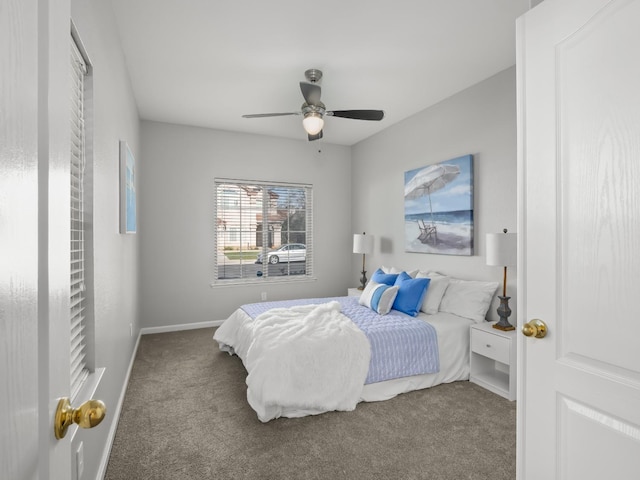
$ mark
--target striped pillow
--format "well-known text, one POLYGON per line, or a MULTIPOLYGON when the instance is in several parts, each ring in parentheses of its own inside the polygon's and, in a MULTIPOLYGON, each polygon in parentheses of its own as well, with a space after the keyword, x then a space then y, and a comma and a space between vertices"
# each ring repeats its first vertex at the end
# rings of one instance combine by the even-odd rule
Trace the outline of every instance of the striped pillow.
POLYGON ((398 292, 398 287, 381 284, 371 280, 365 288, 358 303, 369 308, 381 315, 386 315, 390 311, 398 292))

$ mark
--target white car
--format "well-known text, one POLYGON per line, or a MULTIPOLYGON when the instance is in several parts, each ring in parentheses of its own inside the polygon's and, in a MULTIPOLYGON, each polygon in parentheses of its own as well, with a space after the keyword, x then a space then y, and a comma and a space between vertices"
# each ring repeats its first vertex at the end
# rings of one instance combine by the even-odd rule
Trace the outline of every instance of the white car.
MULTIPOLYGON (((273 264, 277 264, 280 262, 285 262, 306 261, 306 248, 305 244, 293 243, 283 245, 277 249, 267 253, 268 259, 268 263, 273 264)), ((260 253, 255 263, 260 264, 264 263, 262 253, 260 253)))

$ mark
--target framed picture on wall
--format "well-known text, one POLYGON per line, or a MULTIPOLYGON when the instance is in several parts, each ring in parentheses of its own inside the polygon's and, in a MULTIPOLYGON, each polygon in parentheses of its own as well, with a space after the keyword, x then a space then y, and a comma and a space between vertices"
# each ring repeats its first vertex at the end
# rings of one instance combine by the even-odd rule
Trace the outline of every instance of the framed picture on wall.
POLYGON ((473 229, 474 225, 473 206, 473 155, 467 155, 443 162, 405 172, 404 185, 405 251, 409 252, 454 255, 473 255, 473 229))
POLYGON ((120 233, 126 234, 129 233, 136 233, 137 227, 136 204, 136 191, 135 187, 136 183, 136 164, 135 159, 126 141, 120 141, 120 233))

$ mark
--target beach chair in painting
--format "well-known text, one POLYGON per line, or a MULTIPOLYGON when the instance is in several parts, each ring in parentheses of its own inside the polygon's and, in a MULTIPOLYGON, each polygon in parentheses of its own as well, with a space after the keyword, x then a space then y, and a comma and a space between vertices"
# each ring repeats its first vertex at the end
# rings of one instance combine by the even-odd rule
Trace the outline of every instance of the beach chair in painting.
POLYGON ((418 239, 424 244, 428 243, 431 238, 434 244, 437 244, 437 229, 434 223, 429 225, 425 224, 424 220, 420 219, 417 220, 420 232, 418 239))

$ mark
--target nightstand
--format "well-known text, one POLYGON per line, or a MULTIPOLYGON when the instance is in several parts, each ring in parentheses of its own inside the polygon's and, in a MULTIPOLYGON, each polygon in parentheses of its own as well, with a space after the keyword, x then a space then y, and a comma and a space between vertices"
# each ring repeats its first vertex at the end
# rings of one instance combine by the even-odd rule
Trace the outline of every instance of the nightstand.
POLYGON ((516 330, 504 331, 493 328, 493 323, 486 322, 471 326, 470 333, 470 381, 512 401, 516 399, 516 330))
POLYGON ((347 295, 349 296, 353 296, 360 297, 363 291, 359 289, 354 287, 355 288, 348 288, 347 295))

